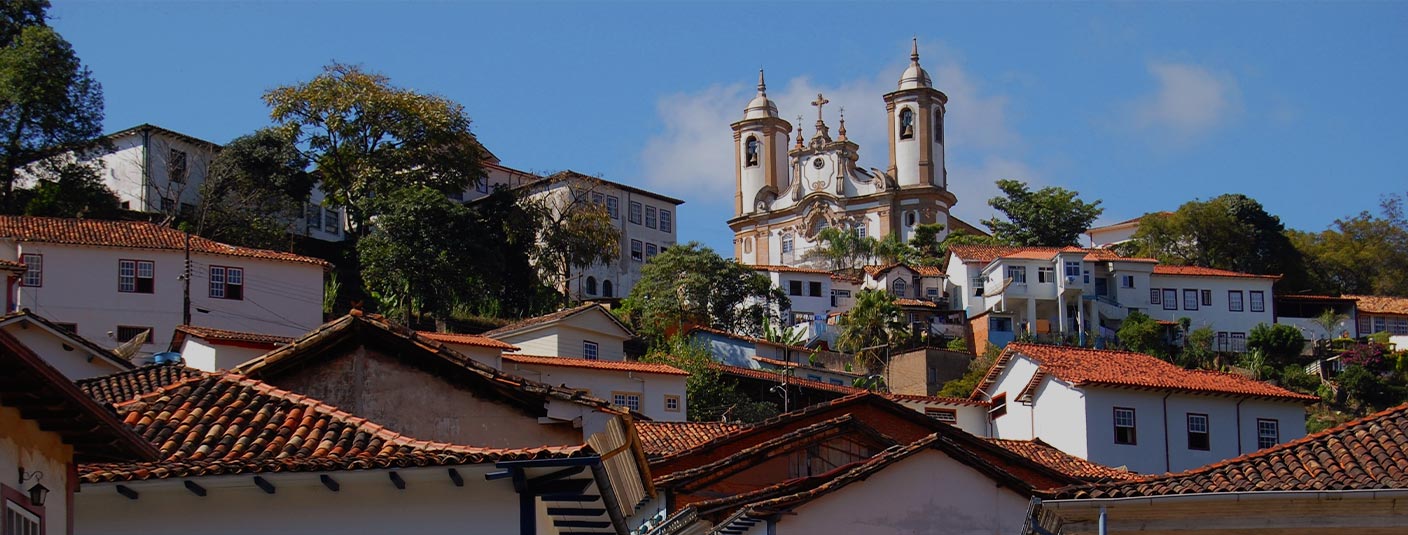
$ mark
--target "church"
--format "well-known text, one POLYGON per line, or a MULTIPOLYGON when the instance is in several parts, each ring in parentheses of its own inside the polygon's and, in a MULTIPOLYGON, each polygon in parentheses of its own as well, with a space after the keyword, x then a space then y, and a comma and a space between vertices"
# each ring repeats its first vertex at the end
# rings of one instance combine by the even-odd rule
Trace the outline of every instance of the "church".
POLYGON ((817 245, 816 233, 829 226, 849 229, 861 237, 884 238, 893 234, 908 242, 919 224, 938 223, 946 228, 977 232, 973 227, 948 215, 957 198, 949 191, 945 159, 945 116, 948 97, 933 86, 932 78, 920 64, 916 40, 909 65, 899 79, 897 90, 882 96, 888 118, 888 165, 883 169, 859 165, 859 146, 846 137, 844 114, 840 118, 835 138, 825 120, 823 108, 829 101, 820 94, 811 104, 816 107, 816 120, 810 139, 804 136, 799 116, 793 144, 793 126, 780 117, 775 103, 767 97, 763 76, 760 70, 757 96, 748 103, 742 120, 733 123, 736 166, 735 215, 727 222, 734 233, 735 258, 743 264, 799 266, 811 264, 805 253, 817 245))

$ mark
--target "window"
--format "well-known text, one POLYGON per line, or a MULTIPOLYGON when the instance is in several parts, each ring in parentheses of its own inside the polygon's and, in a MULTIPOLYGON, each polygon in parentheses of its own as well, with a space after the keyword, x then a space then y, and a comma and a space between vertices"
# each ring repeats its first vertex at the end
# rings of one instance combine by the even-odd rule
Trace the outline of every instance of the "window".
POLYGON ((639 410, 640 406, 640 393, 622 392, 613 392, 613 404, 635 410, 639 410))
POLYGON ((1395 335, 1408 335, 1408 318, 1397 317, 1395 318, 1389 318, 1387 329, 1390 334, 1395 335))
POLYGON ((1209 431, 1208 418, 1208 414, 1187 413, 1187 435, 1188 449, 1192 450, 1207 451, 1210 449, 1209 431))
POLYGON ((990 417, 995 419, 996 418, 1006 414, 1006 396, 1005 392, 993 396, 990 401, 991 407, 988 412, 990 417))
POLYGON ((476 191, 480 193, 488 193, 489 188, 489 184, 487 179, 486 179, 476 181, 476 191))
POLYGON ((1046 266, 1038 267, 1037 271, 1039 283, 1051 283, 1055 281, 1054 272, 1054 267, 1046 266))
POLYGON ((659 212, 659 230, 663 232, 673 232, 672 219, 671 211, 662 209, 659 212))
POLYGON ((781 247, 781 252, 784 254, 789 254, 793 252, 794 244, 794 239, 792 234, 785 234, 782 236, 781 247))
POLYGON ((1274 419, 1263 419, 1257 418, 1258 449, 1265 449, 1276 445, 1280 443, 1279 436, 1279 421, 1274 419))
POLYGON ((583 341, 583 358, 587 360, 598 360, 599 354, 598 352, 599 348, 598 343, 591 341, 583 341))
POLYGON ((822 294, 822 283, 813 281, 808 283, 808 295, 812 297, 820 297, 822 294))
POLYGON ((829 379, 828 378, 828 383, 833 385, 844 386, 845 386, 843 381, 839 379, 833 378, 829 379))
POLYGON ((940 144, 944 143, 944 129, 942 111, 935 111, 934 118, 934 138, 936 142, 940 144))
POLYGON ((322 226, 322 209, 320 205, 313 203, 308 203, 305 214, 305 221, 308 228, 314 230, 321 230, 322 226))
POLYGON ((956 410, 952 409, 934 408, 925 408, 925 415, 928 417, 938 421, 956 425, 957 421, 956 410))
POLYGON ((1177 289, 1163 289, 1162 304, 1162 308, 1165 310, 1178 310, 1177 297, 1177 289))
POLYGON ((1199 310, 1199 293, 1197 290, 1189 289, 1183 289, 1183 304, 1184 310, 1199 310))
POLYGON ((329 233, 335 235, 340 234, 341 227, 340 223, 339 210, 335 209, 327 209, 323 211, 324 219, 324 230, 329 233))
POLYGON ((1161 304, 1161 290, 1156 288, 1150 288, 1150 304, 1161 304))
POLYGON ((907 286, 906 282, 902 279, 898 278, 893 281, 892 286, 892 291, 895 296, 900 297, 906 297, 907 286))
POLYGON ((608 280, 603 280, 602 285, 602 295, 605 297, 614 297, 613 289, 613 285, 612 281, 608 280))
POLYGON ((631 242, 631 258, 635 261, 643 261, 643 241, 633 239, 631 242))
POLYGON ((984 278, 981 276, 976 276, 971 279, 971 285, 973 288, 973 296, 982 296, 984 293, 984 278))
POLYGON ((212 266, 209 269, 209 297, 222 299, 243 300, 243 268, 212 266))
POLYGON ((744 163, 745 167, 754 167, 758 165, 759 159, 759 143, 755 136, 749 136, 745 143, 745 148, 744 163))
POLYGON ((130 293, 142 293, 149 294, 154 293, 154 265, 153 261, 131 260, 119 260, 119 292, 130 293))
POLYGON ((1234 332, 1229 334, 1229 350, 1233 352, 1246 352, 1246 333, 1234 332))
POLYGON ((834 307, 838 306, 838 300, 843 299, 849 299, 851 296, 849 290, 841 290, 833 289, 831 292, 831 306, 834 307))
POLYGON ((899 132, 899 139, 904 140, 914 139, 914 115, 911 109, 905 108, 900 111, 899 132))
POLYGON ((585 288, 588 295, 596 295, 597 287, 596 281, 595 277, 589 276, 586 280, 585 288))
POLYGON ((680 412, 680 404, 681 398, 677 395, 664 395, 664 410, 668 412, 680 412))
POLYGON ((1216 336, 1216 349, 1219 351, 1228 351, 1229 345, 1229 340, 1227 332, 1218 332, 1216 336))
POLYGON ((935 367, 931 366, 927 368, 927 381, 930 385, 937 382, 937 371, 935 367))
POLYGON ((639 225, 642 221, 642 207, 641 202, 631 201, 628 206, 628 219, 630 223, 639 225))
POLYGON ((169 158, 167 164, 168 175, 170 182, 181 183, 185 183, 188 169, 187 162, 187 153, 176 149, 169 150, 169 158))
POLYGON ((145 333, 147 334, 144 344, 152 344, 153 342, 150 335, 151 327, 139 326, 123 326, 119 325, 116 330, 116 336, 119 343, 125 343, 145 333))
POLYGON ((645 243, 645 257, 647 260, 652 258, 658 254, 658 245, 651 243, 645 243))
POLYGON ((1121 275, 1119 278, 1121 288, 1134 288, 1134 275, 1121 275))
POLYGON ((1007 277, 1015 283, 1025 284, 1027 282, 1026 275, 1026 266, 1008 266, 1006 270, 1007 277))
POLYGON ((1114 410, 1114 427, 1115 435, 1114 440, 1115 444, 1136 445, 1137 440, 1135 414, 1135 410, 1131 408, 1126 408, 1116 407, 1114 410))
POLYGON ((619 198, 615 196, 607 196, 606 201, 606 207, 608 213, 612 219, 619 219, 619 198))
POLYGON ((1249 291, 1250 305, 1250 312, 1265 312, 1264 303, 1264 291, 1249 291))
POLYGON ((861 223, 857 223, 853 228, 855 235, 858 239, 863 239, 867 237, 867 225, 863 222, 861 223))
POLYGON ((176 204, 175 201, 169 198, 162 197, 160 200, 160 210, 161 212, 169 214, 174 212, 176 204))
POLYGON ((21 286, 32 287, 41 287, 43 279, 42 274, 43 260, 41 254, 36 254, 29 253, 21 255, 22 263, 27 267, 21 281, 21 286))
POLYGON ((803 285, 802 281, 794 280, 788 282, 788 296, 803 296, 803 285))
POLYGON ((1201 302, 1202 306, 1212 306, 1212 291, 1205 289, 1200 291, 1201 302))
POLYGON ((1373 326, 1370 333, 1375 333, 1384 332, 1387 330, 1386 317, 1382 316, 1376 316, 1372 318, 1373 326))
POLYGON ((645 227, 653 229, 657 228, 657 208, 650 206, 645 206, 645 227))
POLYGON ((40 535, 44 533, 42 520, 41 516, 21 506, 17 503, 5 500, 5 515, 0 525, 4 530, 4 535, 40 535))
POLYGON ((936 300, 939 296, 939 289, 936 287, 925 287, 925 296, 932 300, 936 300))
POLYGON ((1243 292, 1238 290, 1228 290, 1228 310, 1232 312, 1239 312, 1243 311, 1243 292))

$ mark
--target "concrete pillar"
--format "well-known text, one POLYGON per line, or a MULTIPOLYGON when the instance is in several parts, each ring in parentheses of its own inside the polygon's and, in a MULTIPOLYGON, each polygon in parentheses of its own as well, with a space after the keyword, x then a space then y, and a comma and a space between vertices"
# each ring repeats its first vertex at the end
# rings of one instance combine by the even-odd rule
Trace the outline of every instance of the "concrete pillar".
POLYGON ((1026 299, 1027 306, 1026 319, 1028 327, 1028 334, 1036 335, 1036 325, 1037 321, 1036 314, 1036 299, 1030 297, 1026 299))
POLYGON ((1058 327, 1059 325, 1057 332, 1064 333, 1067 328, 1067 314, 1066 303, 1062 294, 1058 293, 1057 297, 1058 327))

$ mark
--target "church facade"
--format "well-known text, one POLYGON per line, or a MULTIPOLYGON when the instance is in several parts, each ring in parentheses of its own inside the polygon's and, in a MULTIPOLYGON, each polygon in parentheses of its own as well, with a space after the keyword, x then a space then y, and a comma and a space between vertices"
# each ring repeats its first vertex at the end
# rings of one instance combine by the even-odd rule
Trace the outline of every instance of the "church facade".
POLYGON ((743 119, 732 124, 736 159, 735 215, 727 222, 734 233, 735 258, 743 264, 801 266, 813 264, 806 252, 817 246, 816 234, 826 227, 844 228, 860 236, 882 239, 893 234, 908 242, 919 224, 938 223, 949 229, 970 227, 948 215, 957 198, 949 191, 945 160, 945 116, 948 97, 933 86, 930 75, 920 66, 916 42, 911 54, 911 62, 900 78, 897 90, 882 96, 888 118, 888 164, 884 169, 859 165, 859 145, 847 139, 843 114, 834 139, 822 113, 828 101, 820 94, 812 104, 818 111, 811 138, 804 137, 799 116, 793 143, 793 126, 779 116, 775 103, 767 97, 763 76, 760 71, 757 96, 748 103, 743 119))

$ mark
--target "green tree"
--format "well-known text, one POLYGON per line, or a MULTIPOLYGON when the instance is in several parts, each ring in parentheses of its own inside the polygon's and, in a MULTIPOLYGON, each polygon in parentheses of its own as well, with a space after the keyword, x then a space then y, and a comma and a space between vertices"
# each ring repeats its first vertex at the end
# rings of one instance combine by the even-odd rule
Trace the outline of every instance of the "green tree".
POLYGON ((1132 351, 1166 357, 1168 350, 1164 327, 1155 320, 1142 312, 1131 311, 1123 321, 1116 334, 1118 340, 1123 346, 1132 351))
POLYGON ((882 264, 916 264, 919 257, 918 250, 910 244, 903 241, 897 233, 892 233, 877 242, 874 247, 874 257, 882 264))
POLYGON ((1135 255, 1156 258, 1165 263, 1206 267, 1258 274, 1283 275, 1280 289, 1293 291, 1306 289, 1308 283, 1302 256, 1286 235, 1284 227, 1279 218, 1266 212, 1260 203, 1249 197, 1239 194, 1225 194, 1206 201, 1190 201, 1171 214, 1149 214, 1140 220, 1139 228, 1127 249, 1135 255))
POLYGON ((561 295, 543 280, 531 260, 539 247, 538 232, 543 222, 540 214, 528 209, 516 193, 505 188, 495 188, 491 193, 468 206, 471 213, 475 250, 479 251, 473 260, 474 276, 461 301, 462 306, 493 316, 515 318, 534 316, 556 310, 561 303, 561 295))
POLYGON ((324 68, 324 72, 308 82, 276 88, 263 94, 275 123, 295 139, 316 165, 319 178, 331 204, 348 207, 351 230, 360 235, 367 232, 366 223, 376 214, 377 199, 404 187, 424 187, 443 193, 459 192, 484 179, 483 150, 470 131, 470 121, 461 105, 439 96, 428 95, 393 86, 386 76, 366 71, 357 66, 335 63, 324 68))
POLYGON ((939 266, 944 262, 947 250, 939 237, 945 229, 944 225, 935 223, 917 225, 909 244, 914 249, 917 263, 924 265, 939 266))
POLYGON ((1327 230, 1317 233, 1291 232, 1290 236, 1296 247, 1303 252, 1316 288, 1320 291, 1335 293, 1408 296, 1408 276, 1404 276, 1404 266, 1408 264, 1408 218, 1404 214, 1405 195, 1389 195, 1382 198, 1378 216, 1366 211, 1352 217, 1336 220, 1327 230))
POLYGON ((1326 339, 1335 339, 1337 335, 1335 331, 1341 324, 1349 319, 1348 315, 1336 311, 1335 309, 1327 307, 1320 315, 1312 318, 1312 322, 1316 324, 1326 335, 1326 339))
POLYGON ((657 340, 663 340, 668 332, 692 325, 703 325, 729 332, 753 336, 763 336, 762 323, 764 317, 777 322, 780 311, 790 309, 790 300, 763 275, 730 259, 725 260, 711 249, 696 242, 668 247, 643 267, 641 277, 622 304, 621 314, 643 334, 657 340))
POLYGON ((22 169, 40 160, 72 151, 80 162, 85 152, 101 145, 103 114, 103 98, 101 86, 75 54, 70 44, 45 23, 49 4, 46 0, 15 0, 0 8, 0 167, 4 179, 3 202, 7 213, 17 209, 13 187, 22 169))
POLYGON ((807 260, 822 260, 831 271, 857 270, 867 264, 873 258, 877 242, 870 237, 861 238, 849 229, 831 226, 821 229, 814 238, 817 245, 808 251, 804 256, 807 260))
POLYGON ((900 308, 895 302, 893 295, 888 292, 876 290, 861 290, 856 296, 854 305, 838 321, 840 329, 837 339, 838 349, 854 354, 857 367, 873 371, 881 369, 885 363, 883 357, 887 348, 893 350, 901 349, 900 344, 907 340, 910 334, 907 324, 902 317, 900 308))
POLYGON ((1300 356, 1305 344, 1305 340, 1299 330, 1292 326, 1284 324, 1270 324, 1262 323, 1253 327, 1249 333, 1246 344, 1249 351, 1258 350, 1267 355, 1265 364, 1279 370, 1290 364, 1300 364, 1300 356))
POLYGON ((994 345, 989 345, 987 350, 981 355, 977 355, 970 363, 965 373, 962 377, 952 380, 944 384, 937 394, 939 396, 969 398, 996 361, 1002 350, 994 345))
POLYGON ((549 177, 545 182, 562 185, 539 196, 525 196, 522 201, 529 212, 537 214, 542 219, 538 225, 538 245, 535 249, 534 259, 545 280, 553 280, 565 297, 570 295, 567 286, 574 270, 598 264, 610 264, 619 258, 621 247, 621 236, 604 204, 593 202, 593 194, 605 186, 601 180, 567 171, 549 177))
POLYGON ((1186 337, 1185 343, 1179 353, 1179 364, 1187 368, 1213 368, 1215 359, 1214 343, 1216 338, 1216 332, 1211 327, 1202 327, 1190 332, 1186 337))
POLYGON ((755 402, 737 390, 736 382, 723 376, 706 347, 701 343, 692 343, 678 334, 660 344, 644 357, 641 361, 671 365, 685 371, 689 374, 686 380, 687 417, 689 421, 708 422, 725 420, 749 423, 763 420, 778 414, 778 407, 770 402, 755 402))
POLYGON ((1034 192, 1023 182, 1015 180, 997 180, 997 186, 1005 196, 992 198, 988 202, 990 206, 1003 213, 1005 220, 996 217, 982 221, 999 241, 1019 246, 1060 246, 1077 245, 1080 236, 1103 211, 1098 200, 1093 203, 1087 203, 1077 198, 1078 192, 1056 187, 1046 187, 1034 192))
POLYGON ((223 242, 251 247, 275 249, 287 247, 290 234, 299 233, 305 207, 315 180, 307 168, 310 162, 283 131, 263 129, 254 133, 237 138, 226 145, 211 163, 207 177, 201 186, 196 225, 196 234, 223 242))
POLYGON ((42 176, 31 189, 16 194, 24 200, 24 213, 28 215, 72 218, 113 219, 118 217, 121 211, 118 197, 102 183, 96 174, 93 165, 61 159, 38 162, 31 165, 31 169, 43 168, 42 176))
POLYGON ((431 188, 403 188, 379 199, 378 216, 374 230, 358 242, 356 246, 366 289, 381 297, 384 306, 396 303, 402 319, 408 323, 415 309, 432 312, 439 318, 446 318, 455 304, 463 299, 467 284, 474 274, 474 262, 478 254, 473 237, 477 231, 468 210, 431 188))

